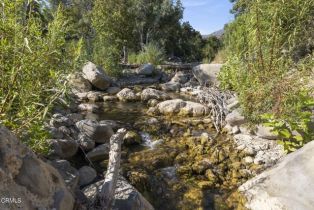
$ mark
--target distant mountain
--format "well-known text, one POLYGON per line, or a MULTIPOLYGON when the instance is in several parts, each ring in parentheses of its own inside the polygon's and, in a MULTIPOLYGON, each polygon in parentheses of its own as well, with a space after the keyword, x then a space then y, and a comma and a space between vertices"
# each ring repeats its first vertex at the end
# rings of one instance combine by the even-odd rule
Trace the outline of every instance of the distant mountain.
POLYGON ((208 35, 202 35, 203 39, 206 39, 211 36, 215 36, 220 39, 223 35, 224 33, 224 29, 223 29, 216 31, 208 35))

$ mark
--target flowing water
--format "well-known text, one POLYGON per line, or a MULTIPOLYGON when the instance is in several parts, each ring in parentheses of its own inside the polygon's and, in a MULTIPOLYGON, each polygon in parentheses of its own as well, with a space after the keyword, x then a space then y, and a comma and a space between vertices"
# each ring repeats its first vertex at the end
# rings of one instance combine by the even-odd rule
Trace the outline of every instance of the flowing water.
MULTIPOLYGON (((246 180, 250 177, 249 171, 255 170, 253 165, 245 165, 242 160, 245 155, 233 148, 232 142, 228 136, 224 134, 217 135, 211 123, 201 118, 181 118, 157 116, 148 116, 146 112, 148 108, 146 104, 139 102, 124 103, 120 102, 113 103, 104 103, 102 112, 96 115, 92 114, 88 115, 87 118, 100 120, 113 120, 117 122, 122 126, 139 134, 143 142, 139 145, 123 146, 122 161, 122 173, 129 181, 133 185, 149 200, 156 210, 177 210, 204 209, 209 210, 214 209, 218 210, 233 209, 227 199, 231 192, 235 190, 237 186, 246 180)), ((175 98, 192 99, 187 96, 171 95, 175 98)), ((106 163, 101 164, 105 167, 106 163)))

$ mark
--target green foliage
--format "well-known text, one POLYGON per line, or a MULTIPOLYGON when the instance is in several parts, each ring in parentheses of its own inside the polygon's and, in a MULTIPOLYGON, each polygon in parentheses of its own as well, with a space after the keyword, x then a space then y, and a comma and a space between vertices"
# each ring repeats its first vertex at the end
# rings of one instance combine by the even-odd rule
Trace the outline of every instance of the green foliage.
POLYGON ((156 65, 162 64, 165 58, 165 53, 163 49, 159 47, 158 46, 157 44, 153 43, 149 43, 148 45, 144 46, 143 50, 138 54, 132 53, 129 55, 129 59, 128 59, 130 63, 142 64, 149 63, 156 65))
POLYGON ((313 53, 314 45, 314 0, 303 1, 301 0, 289 1, 285 0, 281 1, 254 0, 249 2, 245 0, 237 0, 235 6, 243 9, 239 9, 236 19, 226 27, 225 32, 224 42, 226 49, 228 61, 221 72, 220 77, 222 87, 235 90, 238 94, 244 112, 247 118, 254 122, 261 122, 261 115, 268 113, 272 114, 276 122, 286 122, 285 125, 298 131, 297 127, 302 128, 302 119, 307 119, 307 116, 302 115, 308 110, 303 104, 310 99, 309 93, 314 90, 305 89, 307 83, 314 64, 314 57, 313 53))
POLYGON ((211 36, 207 38, 205 42, 205 46, 203 48, 203 62, 208 63, 210 63, 214 59, 218 52, 221 48, 222 46, 222 42, 218 38, 214 36, 211 36))
POLYGON ((96 35, 93 45, 93 61, 98 64, 103 66, 108 74, 113 75, 118 75, 120 70, 118 65, 120 62, 123 46, 127 46, 130 42, 130 33, 131 35, 133 30, 132 26, 133 26, 132 20, 134 19, 130 9, 131 8, 130 1, 124 0, 109 0, 105 3, 101 0, 96 0, 92 14, 92 21, 94 29, 95 29, 96 35))
POLYGON ((265 126, 272 127, 273 129, 273 133, 280 137, 281 140, 278 142, 284 146, 285 151, 292 152, 301 147, 305 144, 314 139, 314 131, 313 124, 311 121, 311 114, 310 107, 314 105, 314 99, 306 97, 297 103, 299 108, 298 115, 293 114, 285 117, 285 119, 280 119, 276 118, 273 114, 264 114, 260 117, 263 121, 265 126))
MULTIPOLYGON (((4 8, 1 14, 0 31, 0 58, 1 64, 0 75, 0 123, 9 127, 16 132, 16 134, 23 138, 27 136, 32 140, 28 142, 36 151, 44 151, 43 140, 46 135, 43 129, 43 122, 53 103, 57 99, 60 94, 64 93, 64 76, 71 71, 78 67, 80 59, 80 46, 75 43, 68 43, 65 38, 67 31, 66 24, 66 17, 63 15, 61 7, 53 16, 53 21, 47 25, 47 29, 43 28, 43 21, 39 16, 34 14, 30 4, 26 11, 23 0, 18 0, 13 2, 9 0, 3 0, 4 8), (42 130, 42 132, 37 131, 42 130)), ((80 40, 79 45, 83 44, 80 40)))

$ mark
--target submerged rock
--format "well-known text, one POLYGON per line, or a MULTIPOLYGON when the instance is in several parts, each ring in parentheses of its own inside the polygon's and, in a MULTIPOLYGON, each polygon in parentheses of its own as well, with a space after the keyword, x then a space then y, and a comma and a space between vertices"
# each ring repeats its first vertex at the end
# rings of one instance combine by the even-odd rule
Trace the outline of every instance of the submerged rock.
POLYGON ((37 158, 35 154, 18 140, 9 130, 3 127, 0 127, 0 152, 1 156, 0 167, 0 198, 13 198, 20 199, 20 201, 8 203, 4 202, 0 202, 0 209, 53 209, 66 210, 73 209, 74 205, 74 198, 65 185, 63 179, 56 169, 50 165, 37 158))
POLYGON ((124 137, 123 140, 124 144, 128 145, 132 145, 141 144, 142 142, 141 136, 137 133, 134 131, 128 131, 124 137))
POLYGON ((83 74, 84 78, 88 80, 92 85, 98 89, 103 90, 107 89, 110 85, 110 78, 106 76, 106 75, 102 69, 91 62, 88 62, 83 68, 83 74))
POLYGON ((314 205, 314 201, 313 197, 314 193, 314 170, 313 166, 314 162, 314 142, 310 142, 302 148, 290 154, 285 157, 271 169, 248 181, 239 188, 239 191, 244 195, 247 200, 245 207, 252 210, 263 210, 267 209, 278 210, 294 210, 298 209, 307 210, 312 210, 314 205))

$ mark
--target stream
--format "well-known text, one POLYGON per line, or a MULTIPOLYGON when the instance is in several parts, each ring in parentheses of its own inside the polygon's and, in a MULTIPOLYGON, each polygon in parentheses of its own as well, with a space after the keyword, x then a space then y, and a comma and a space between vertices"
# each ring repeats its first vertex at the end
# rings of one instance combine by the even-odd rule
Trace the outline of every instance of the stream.
MULTIPOLYGON (((111 120, 117 122, 120 127, 124 127, 137 134, 135 138, 140 138, 141 144, 123 145, 122 152, 122 161, 121 172, 123 176, 127 178, 130 183, 138 189, 149 202, 153 205, 156 210, 189 210, 193 209, 216 210, 232 210, 232 201, 229 197, 234 190, 243 182, 252 177, 252 173, 255 169, 255 165, 244 163, 243 158, 246 154, 235 149, 231 137, 226 134, 217 134, 209 118, 205 118, 157 116, 150 116, 145 113, 149 107, 144 103, 140 102, 106 102, 98 105, 102 105, 102 112, 97 114, 87 114, 86 119, 103 120, 111 120)), ((171 95, 172 98, 178 98, 186 100, 193 100, 192 96, 182 95, 176 93, 171 95)), ((98 163, 97 168, 98 172, 102 172, 106 169, 107 161, 98 163)))

